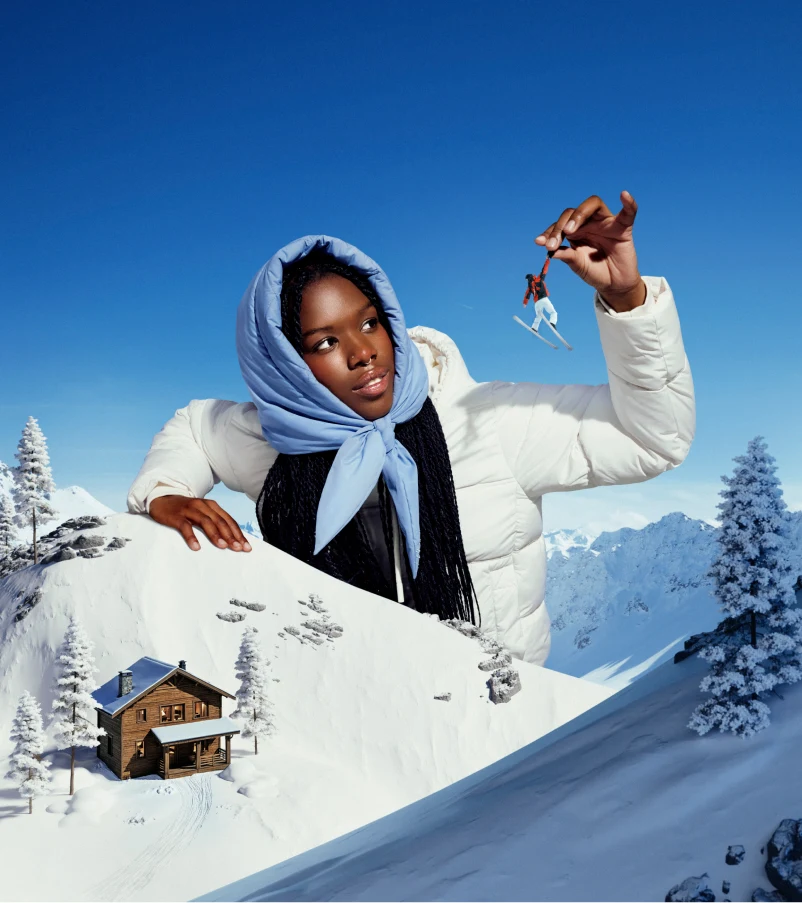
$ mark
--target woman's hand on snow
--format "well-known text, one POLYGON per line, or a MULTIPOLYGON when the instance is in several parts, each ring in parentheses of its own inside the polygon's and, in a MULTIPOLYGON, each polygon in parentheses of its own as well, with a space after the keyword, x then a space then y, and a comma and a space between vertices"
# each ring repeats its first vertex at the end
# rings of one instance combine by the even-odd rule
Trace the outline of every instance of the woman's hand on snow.
POLYGON ((236 551, 251 551, 251 547, 235 520, 213 500, 186 497, 181 495, 165 495, 155 499, 150 503, 149 514, 157 522, 174 528, 179 531, 191 549, 196 550, 201 549, 192 527, 198 527, 203 531, 212 543, 221 548, 230 548, 236 551))
POLYGON ((638 208, 634 198, 626 191, 621 192, 622 210, 614 216, 601 198, 595 195, 589 197, 576 208, 566 208, 557 221, 536 237, 535 242, 546 247, 555 259, 563 260, 580 278, 598 291, 608 305, 618 312, 630 310, 644 303, 646 296, 646 287, 639 274, 632 232, 633 225, 638 208), (567 239, 569 247, 560 247, 563 238, 567 239))

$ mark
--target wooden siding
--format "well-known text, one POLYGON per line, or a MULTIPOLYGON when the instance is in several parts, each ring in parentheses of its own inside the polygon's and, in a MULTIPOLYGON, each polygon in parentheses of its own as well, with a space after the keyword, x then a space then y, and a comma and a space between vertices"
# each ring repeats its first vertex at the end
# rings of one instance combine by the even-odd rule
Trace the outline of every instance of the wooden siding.
POLYGON ((106 731, 108 736, 113 737, 113 756, 108 756, 108 737, 104 736, 99 738, 100 742, 97 748, 97 755, 118 777, 122 777, 121 766, 122 737, 120 720, 114 718, 102 710, 98 710, 98 725, 106 731))
MULTIPOLYGON (((158 773, 162 750, 161 744, 151 732, 152 728, 161 726, 160 711, 162 706, 185 705, 185 718, 183 722, 170 721, 165 724, 178 724, 182 723, 199 724, 204 721, 222 717, 221 694, 181 674, 174 674, 171 678, 158 685, 113 719, 104 712, 99 712, 99 718, 104 717, 116 723, 115 748, 116 769, 98 752, 99 756, 123 779, 158 773), (194 718, 194 701, 207 702, 207 714, 206 718, 194 718), (136 743, 139 739, 144 741, 144 757, 138 758, 136 754, 136 743), (137 722, 137 710, 146 709, 147 719, 145 723, 137 722)), ((193 745, 190 741, 188 745, 179 747, 181 756, 186 749, 192 755, 193 745)), ((216 739, 209 748, 209 752, 219 748, 216 739)), ((178 765, 179 754, 173 759, 178 765)))

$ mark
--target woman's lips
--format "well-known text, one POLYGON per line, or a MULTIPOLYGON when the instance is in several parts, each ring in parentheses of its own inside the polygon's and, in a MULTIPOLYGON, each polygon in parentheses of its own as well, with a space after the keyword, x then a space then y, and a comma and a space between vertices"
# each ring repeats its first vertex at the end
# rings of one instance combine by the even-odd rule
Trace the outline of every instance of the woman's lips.
POLYGON ((377 397, 381 395, 387 390, 389 383, 389 370, 385 370, 384 375, 375 377, 366 384, 358 388, 354 388, 352 391, 361 396, 371 398, 377 397))

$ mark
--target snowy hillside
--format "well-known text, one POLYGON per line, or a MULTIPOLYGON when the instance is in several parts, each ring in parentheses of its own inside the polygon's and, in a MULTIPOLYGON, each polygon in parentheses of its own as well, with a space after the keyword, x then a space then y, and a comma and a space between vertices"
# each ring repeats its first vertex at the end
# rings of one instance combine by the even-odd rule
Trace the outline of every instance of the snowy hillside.
POLYGON ((625 901, 664 900, 669 890, 690 877, 704 876, 714 895, 695 899, 782 899, 751 896, 756 888, 772 891, 766 875, 766 843, 784 818, 802 819, 797 773, 802 735, 802 685, 786 689, 783 700, 771 699, 772 726, 752 739, 716 734, 699 737, 685 726, 691 711, 702 697, 697 689, 705 664, 695 657, 677 665, 667 663, 570 724, 439 793, 317 849, 200 898, 204 900, 474 900, 625 901), (728 846, 743 845, 745 854, 740 865, 725 864, 728 846))
MULTIPOLYGON (((39 527, 36 533, 40 536, 55 529, 66 521, 79 517, 90 515, 108 515, 113 513, 112 509, 100 502, 79 485, 62 488, 58 488, 48 496, 52 504, 58 513, 56 518, 39 527)), ((0 460, 0 493, 4 494, 11 498, 11 490, 13 483, 11 468, 0 460)), ((32 528, 18 530, 17 542, 32 542, 32 528)))
MULTIPOLYGON (((98 682, 105 682, 144 654, 173 663, 186 658, 188 671, 229 691, 236 690, 233 669, 243 626, 257 626, 272 665, 276 731, 253 757, 251 742, 235 738, 233 763, 227 772, 163 782, 158 777, 118 782, 91 750, 79 750, 75 797, 67 797, 69 753, 47 752, 55 776, 52 796, 36 801, 32 817, 7 780, 1 782, 0 848, 7 863, 0 886, 1 899, 187 899, 311 848, 428 795, 541 737, 611 695, 608 689, 536 666, 516 663, 523 689, 506 704, 492 704, 487 689, 488 672, 478 667, 489 658, 477 641, 425 616, 343 584, 262 543, 249 554, 216 549, 200 534, 201 552, 192 552, 176 532, 138 516, 118 513, 101 526, 62 534, 48 555, 73 558, 16 571, 0 581, 0 724, 8 725, 21 692, 28 688, 49 712, 52 695, 54 657, 71 613, 77 613, 97 647, 98 682), (309 627, 308 593, 318 593, 330 618, 344 628, 341 637, 324 640, 309 627), (230 598, 266 604, 265 611, 253 612, 229 605, 230 598), (36 868, 37 850, 48 849, 48 868, 36 868), (218 618, 231 612, 246 613, 241 625, 218 618)), ((5 766, 9 750, 6 728, 0 736, 0 765, 5 766)))

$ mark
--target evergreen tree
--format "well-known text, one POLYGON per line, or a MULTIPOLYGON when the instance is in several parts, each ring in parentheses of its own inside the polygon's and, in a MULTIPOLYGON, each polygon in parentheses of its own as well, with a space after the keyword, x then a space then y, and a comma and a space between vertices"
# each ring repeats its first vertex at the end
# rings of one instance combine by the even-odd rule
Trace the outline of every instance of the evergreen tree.
POLYGON ((718 554, 709 574, 715 580, 715 592, 730 627, 716 642, 700 651, 700 656, 711 663, 711 671, 702 681, 699 689, 712 695, 693 712, 688 726, 702 735, 714 727, 747 737, 769 726, 770 709, 761 697, 779 685, 802 680, 802 612, 795 607, 794 584, 798 575, 793 571, 790 538, 790 519, 776 472, 776 464, 761 436, 749 441, 746 455, 734 458, 737 465, 732 477, 721 477, 727 488, 721 492, 718 554))
POLYGON ((58 672, 56 691, 57 695, 53 702, 53 719, 56 725, 56 740, 58 749, 71 749, 70 796, 74 791, 74 768, 76 747, 98 747, 100 737, 107 732, 98 726, 96 712, 97 704, 90 694, 98 687, 92 676, 96 670, 92 653, 92 644, 78 620, 72 616, 57 660, 58 672))
POLYGON ((14 521, 14 507, 11 499, 8 495, 0 489, 0 561, 9 555, 16 539, 16 529, 14 521))
POLYGON ((14 781, 21 796, 29 801, 29 815, 33 811, 32 807, 33 799, 43 795, 47 792, 51 779, 48 769, 51 764, 41 759, 44 748, 44 736, 40 706, 31 694, 25 690, 20 699, 9 737, 15 745, 10 758, 11 767, 6 777, 14 781))
POLYGON ((236 664, 236 676, 241 682, 236 694, 237 706, 231 716, 242 721, 241 737, 254 737, 254 753, 258 755, 258 738, 272 734, 273 725, 268 690, 268 668, 270 663, 266 658, 257 637, 258 631, 253 627, 247 627, 243 633, 239 655, 236 664))
POLYGON ((16 519, 17 526, 22 527, 33 526, 34 564, 38 563, 37 527, 54 519, 57 513, 48 496, 55 490, 45 438, 35 418, 29 416, 15 455, 19 462, 18 466, 14 469, 14 502, 17 510, 16 519))

